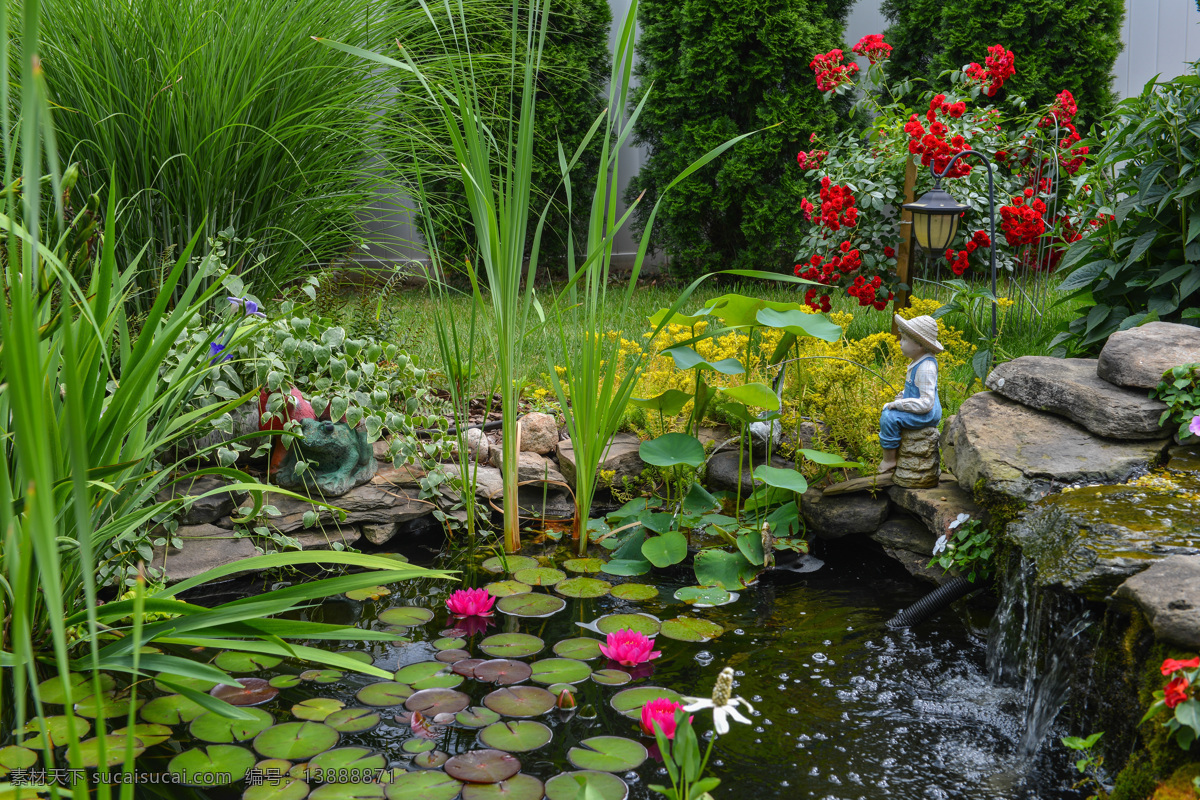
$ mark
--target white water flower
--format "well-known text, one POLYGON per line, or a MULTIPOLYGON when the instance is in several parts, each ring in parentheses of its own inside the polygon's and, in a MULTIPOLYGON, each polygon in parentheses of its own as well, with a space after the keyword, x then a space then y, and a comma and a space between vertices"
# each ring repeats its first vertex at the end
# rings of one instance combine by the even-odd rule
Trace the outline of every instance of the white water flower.
POLYGON ((737 709, 738 705, 744 706, 748 712, 753 713, 753 707, 745 699, 732 696, 733 669, 727 666, 718 676, 711 699, 690 697, 681 698, 686 704, 683 710, 689 713, 708 708, 714 709, 714 725, 718 735, 725 735, 729 730, 729 723, 727 717, 731 717, 737 721, 746 724, 751 724, 750 720, 741 714, 737 709))
POLYGON ((938 555, 946 549, 948 542, 948 535, 943 535, 937 539, 933 548, 932 555, 938 555))
POLYGON ((955 520, 949 524, 949 528, 952 530, 959 527, 970 519, 970 515, 965 513, 959 513, 955 520))

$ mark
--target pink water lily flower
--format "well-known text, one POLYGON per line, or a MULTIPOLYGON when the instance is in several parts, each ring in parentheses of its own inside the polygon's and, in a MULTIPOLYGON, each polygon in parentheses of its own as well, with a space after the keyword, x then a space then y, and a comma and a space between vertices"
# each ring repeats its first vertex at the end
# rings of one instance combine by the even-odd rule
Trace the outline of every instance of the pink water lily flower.
MULTIPOLYGON (((683 708, 682 704, 665 698, 657 698, 643 705, 641 716, 641 727, 644 734, 648 736, 654 736, 656 727, 661 730, 666 739, 674 739, 677 727, 675 716, 676 711, 683 708)), ((689 716, 689 723, 695 718, 689 716)))
POLYGON ((1196 436, 1200 436, 1200 413, 1197 416, 1193 417, 1189 425, 1189 429, 1190 433, 1196 436))
POLYGON ((446 603, 448 609, 452 614, 460 616, 486 616, 491 614, 496 598, 488 593, 484 588, 456 590, 448 599, 446 603))
POLYGON ((602 653, 609 658, 624 666, 636 666, 647 662, 660 656, 660 651, 652 651, 654 642, 644 634, 636 631, 625 629, 608 634, 606 643, 599 646, 602 653))

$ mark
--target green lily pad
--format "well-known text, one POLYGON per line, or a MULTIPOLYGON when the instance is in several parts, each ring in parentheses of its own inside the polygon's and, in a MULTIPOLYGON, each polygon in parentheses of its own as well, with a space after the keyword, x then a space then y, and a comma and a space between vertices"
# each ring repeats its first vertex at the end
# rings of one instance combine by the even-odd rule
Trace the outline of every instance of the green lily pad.
MULTIPOLYGON (((33 733, 34 736, 20 743, 24 748, 44 749, 45 744, 42 732, 43 723, 46 728, 51 746, 59 746, 64 745, 69 741, 68 716, 49 716, 30 718, 22 729, 13 731, 14 735, 19 735, 23 733, 33 733)), ((91 723, 83 718, 75 717, 74 721, 76 738, 86 737, 91 729, 91 723)))
POLYGON ((378 600, 392 593, 386 586, 370 586, 345 592, 344 596, 350 600, 359 601, 378 600))
POLYGON ((458 780, 467 783, 497 783, 511 778, 521 770, 521 763, 514 755, 498 750, 473 750, 453 757, 443 766, 445 773, 458 780))
MULTIPOLYGON (((172 729, 168 726, 155 723, 137 723, 132 727, 133 734, 144 747, 152 747, 165 741, 171 737, 172 729)), ((119 736, 123 739, 130 729, 126 727, 122 727, 113 731, 113 735, 119 736)))
POLYGON ((722 626, 708 620, 680 616, 663 622, 661 632, 662 636, 680 641, 691 642, 706 642, 722 634, 725 630, 722 626))
POLYGON ((298 719, 311 721, 322 722, 331 714, 342 709, 345 705, 342 701, 330 698, 310 698, 291 707, 291 714, 298 719))
POLYGON ((650 585, 635 583, 626 583, 617 585, 612 588, 611 593, 614 597, 624 600, 638 602, 652 599, 658 596, 659 590, 655 587, 650 585))
MULTIPOLYGON (((189 731, 192 737, 204 742, 225 744, 245 741, 253 738, 259 733, 272 725, 275 721, 273 715, 261 709, 249 708, 246 712, 254 716, 254 720, 238 720, 228 718, 214 712, 205 712, 194 719, 189 726, 189 731)), ((171 733, 168 727, 167 734, 171 733)))
POLYGON ((242 780, 255 762, 254 754, 248 748, 227 744, 213 744, 206 747, 193 748, 180 753, 170 760, 167 767, 167 772, 180 776, 180 782, 188 785, 199 786, 223 785, 242 780))
MULTIPOLYGON (((294 766, 291 761, 284 759, 262 759, 253 766, 261 771, 265 772, 269 770, 277 772, 281 775, 288 775, 289 771, 293 769, 294 766)), ((303 780, 302 775, 299 779, 303 780)))
POLYGON ((538 749, 549 743, 553 737, 551 729, 542 723, 528 720, 506 722, 497 722, 482 729, 479 734, 479 742, 486 747, 507 752, 525 752, 538 749))
MULTIPOLYGON (((476 658, 466 658, 454 662, 451 666, 451 671, 455 674, 461 675, 467 678, 474 678, 474 669, 486 659, 476 658)), ((454 651, 443 651, 446 652, 456 652, 454 651)))
POLYGON ((624 772, 635 769, 643 763, 648 756, 646 748, 640 743, 630 739, 612 736, 598 736, 582 740, 579 747, 570 748, 567 755, 569 761, 575 766, 581 769, 610 772, 624 772))
POLYGON ((648 686, 624 690, 614 695, 610 702, 613 709, 624 715, 633 719, 639 719, 644 705, 656 699, 665 698, 678 703, 681 699, 681 695, 673 690, 661 687, 648 686))
MULTIPOLYGON (((58 704, 64 704, 66 700, 66 689, 63 676, 55 676, 42 681, 38 686, 38 693, 43 703, 58 704)), ((77 701, 94 693, 94 688, 91 675, 82 673, 70 673, 67 677, 66 683, 70 684, 73 699, 77 701)), ((115 687, 115 679, 107 673, 101 673, 100 678, 100 693, 110 693, 115 687)))
POLYGON ((173 687, 179 686, 201 692, 208 692, 218 684, 214 681, 191 677, 169 675, 156 677, 153 685, 160 691, 167 693, 175 693, 179 690, 173 687), (163 681, 169 681, 170 685, 163 681))
POLYGON ((236 706, 253 706, 268 702, 278 695, 279 689, 268 681, 261 678, 251 677, 243 677, 238 680, 237 685, 218 684, 210 690, 209 694, 214 697, 236 706))
MULTIPOLYGON (((470 652, 460 649, 449 649, 440 651, 435 655, 435 659, 441 663, 453 665, 460 661, 470 659, 470 652)), ((455 671, 455 674, 462 674, 462 673, 455 671)), ((470 677, 469 674, 464 677, 470 677)))
POLYGON ((432 642, 433 647, 437 650, 442 651, 448 650, 461 649, 466 643, 466 639, 459 637, 442 637, 432 642))
POLYGON ((546 781, 544 789, 546 800, 576 800, 584 792, 582 796, 597 798, 601 800, 625 800, 628 796, 628 786, 622 779, 610 773, 590 771, 577 771, 560 774, 546 781))
POLYGON ((496 574, 507 572, 511 574, 518 570, 538 567, 539 563, 536 559, 524 556, 514 555, 510 555, 502 557, 492 557, 482 561, 481 568, 485 571, 496 574))
POLYGON ((219 668, 231 673, 244 673, 264 671, 274 668, 282 661, 281 657, 267 654, 230 651, 223 651, 217 655, 213 663, 219 668))
POLYGON ((416 754, 428 752, 434 750, 437 745, 436 741, 430 739, 416 738, 411 738, 402 743, 401 748, 405 753, 412 754, 416 754))
POLYGON ((554 568, 539 567, 516 570, 513 574, 513 579, 531 586, 551 586, 563 580, 567 576, 564 572, 554 568))
POLYGON ((566 602, 560 598, 548 594, 532 593, 518 594, 500 598, 496 604, 497 610, 508 615, 526 618, 542 618, 551 616, 565 608, 566 602))
POLYGON ((565 571, 575 573, 597 573, 601 571, 604 561, 599 558, 575 558, 564 561, 562 565, 565 571))
POLYGON ((619 559, 615 558, 603 564, 602 571, 608 574, 628 577, 644 575, 652 570, 653 564, 641 558, 633 559, 619 559))
POLYGON ((556 698, 552 693, 540 687, 521 685, 503 687, 484 697, 483 702, 486 707, 505 716, 524 718, 535 717, 545 713, 555 706, 556 698))
POLYGON ((533 655, 541 651, 544 647, 544 642, 539 638, 530 634, 514 633, 503 633, 490 636, 482 640, 479 644, 480 650, 486 654, 498 658, 519 658, 533 655))
POLYGON ((301 680, 314 682, 320 684, 329 684, 334 683, 342 679, 345 675, 343 671, 332 669, 314 669, 302 672, 299 676, 301 680))
POLYGON ((298 778, 282 777, 277 780, 265 779, 263 783, 249 787, 243 792, 241 800, 303 800, 309 796, 310 786, 298 778))
POLYGON ((470 697, 463 693, 447 688, 433 688, 416 692, 405 701, 405 708, 411 711, 418 711, 429 718, 444 713, 454 714, 468 707, 470 703, 470 697))
POLYGON ((389 800, 455 800, 464 785, 441 771, 420 771, 397 775, 391 783, 385 785, 385 797, 389 800))
POLYGON ((595 671, 591 675, 591 679, 598 684, 615 686, 629 683, 632 679, 631 675, 623 670, 615 669, 604 669, 595 671))
POLYGON ((661 568, 668 567, 681 562, 687 557, 688 547, 686 536, 677 531, 669 531, 647 539, 642 546, 642 555, 655 566, 661 568))
POLYGON ((128 697, 105 694, 104 695, 83 697, 75 703, 74 710, 77 715, 93 719, 119 717, 127 716, 131 707, 136 708, 142 707, 145 701, 141 699, 132 702, 128 697))
POLYGON ((412 684, 420 680, 444 673, 448 669, 444 663, 435 661, 425 661, 411 664, 398 669, 393 678, 398 682, 412 684))
POLYGON ((378 616, 378 620, 383 623, 389 625, 408 628, 423 625, 434 618, 434 612, 427 608, 412 606, 395 606, 384 610, 378 616))
POLYGON ((467 727, 481 728, 501 720, 501 715, 489 708, 477 706, 457 713, 455 717, 456 722, 467 727))
POLYGON ((493 582, 484 586, 485 590, 494 597, 503 597, 518 594, 529 593, 532 589, 531 585, 515 580, 504 580, 506 581, 493 582))
POLYGON ((726 604, 736 598, 736 593, 731 593, 723 588, 715 586, 690 586, 682 588, 675 592, 675 598, 691 605, 697 605, 701 607, 712 607, 726 604))
POLYGON ((145 704, 141 709, 141 717, 147 722, 168 725, 174 725, 191 722, 207 710, 193 701, 181 695, 166 695, 154 699, 145 704))
POLYGON ((773 467, 762 463, 754 469, 753 475, 754 479, 763 481, 768 486, 792 491, 803 495, 808 489, 807 481, 801 473, 792 469, 785 469, 773 467))
POLYGON ((411 686, 393 681, 385 681, 368 685, 359 690, 355 696, 358 702, 368 706, 381 707, 400 705, 415 692, 411 686))
MULTIPOLYGON (((387 759, 384 755, 366 747, 358 746, 348 746, 325 751, 312 758, 308 765, 310 774, 314 774, 331 772, 336 774, 345 770, 352 774, 356 771, 360 774, 384 769, 387 765, 387 759)), ((345 783, 345 780, 327 781, 345 783)))
POLYGON ((490 784, 467 784, 462 791, 462 800, 541 800, 544 793, 544 787, 540 780, 524 773, 519 773, 508 780, 490 784))
POLYGON ((439 750, 432 750, 418 755, 413 758, 413 765, 421 769, 436 769, 443 766, 450 758, 449 754, 439 750))
POLYGON ((624 613, 603 616, 595 622, 596 632, 606 635, 621 630, 631 630, 642 633, 647 636, 653 636, 657 634, 661 626, 660 620, 652 615, 641 613, 624 613))
MULTIPOLYGON (((17 769, 27 769, 37 763, 40 757, 36 751, 17 745, 10 745, 0 749, 0 769, 5 771, 17 769)), ((120 748, 123 754, 123 744, 120 748)))
POLYGON ((372 664, 374 661, 374 657, 369 653, 359 650, 344 650, 339 651, 339 655, 349 658, 364 664, 372 664))
POLYGON ((559 683, 576 684, 586 680, 593 670, 583 661, 567 658, 551 658, 534 662, 532 666, 532 682, 544 684, 555 684, 559 683))
POLYGON ((447 672, 416 681, 411 684, 414 690, 422 690, 439 688, 452 689, 461 685, 465 679, 462 675, 447 672))
POLYGON ((734 552, 724 550, 720 548, 712 548, 700 551, 694 559, 694 570, 699 584, 719 586, 729 591, 735 591, 743 588, 753 581, 761 567, 750 563, 740 551, 734 552))
POLYGON ((305 760, 336 746, 340 738, 339 732, 324 723, 311 721, 288 722, 273 726, 258 734, 254 739, 253 748, 265 758, 280 758, 295 761, 305 760))
POLYGON ((520 683, 528 679, 532 673, 532 668, 525 662, 508 659, 493 659, 477 664, 473 671, 473 677, 481 682, 505 685, 520 683))
POLYGON ((612 584, 606 581, 593 578, 581 577, 566 579, 556 586, 554 591, 567 597, 578 598, 596 598, 608 594, 612 588, 612 584))
POLYGON ((299 675, 283 674, 271 677, 268 682, 273 687, 281 689, 290 688, 297 686, 302 682, 299 675))
MULTIPOLYGON (((105 750, 103 763, 100 756, 101 737, 96 737, 79 742, 80 766, 93 768, 103 766, 111 767, 124 763, 126 742, 125 737, 112 734, 102 737, 105 750)), ((135 757, 141 755, 144 750, 140 742, 135 741, 136 745, 132 753, 135 757)))
POLYGON ((601 641, 585 637, 560 640, 554 645, 553 652, 560 657, 582 661, 586 661, 598 658, 601 654, 600 647, 601 641))
POLYGON ((355 707, 342 709, 334 712, 324 719, 323 722, 341 733, 360 733, 372 730, 380 724, 382 718, 379 712, 370 708, 355 707))
POLYGON ((674 432, 664 434, 650 441, 642 442, 639 448, 639 455, 646 464, 662 467, 687 466, 698 468, 703 465, 706 456, 703 445, 694 437, 688 434, 674 432))
POLYGON ((308 800, 384 800, 386 787, 380 783, 327 783, 311 791, 308 800))

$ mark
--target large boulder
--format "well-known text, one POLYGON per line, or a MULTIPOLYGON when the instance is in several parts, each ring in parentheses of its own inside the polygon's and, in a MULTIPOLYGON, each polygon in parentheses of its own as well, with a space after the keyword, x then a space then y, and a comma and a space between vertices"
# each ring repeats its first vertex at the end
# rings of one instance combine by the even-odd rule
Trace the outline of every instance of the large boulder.
POLYGON ((216 475, 202 475, 197 477, 187 478, 178 481, 158 493, 156 500, 160 502, 184 498, 183 504, 184 512, 179 521, 182 526, 189 526, 215 523, 223 517, 230 515, 245 496, 244 492, 231 493, 223 488, 229 485, 229 481, 216 475))
POLYGON ((552 415, 538 412, 531 412, 520 419, 520 450, 545 455, 553 453, 557 447, 559 439, 557 422, 552 415))
POLYGON ((801 510, 809 530, 814 531, 819 538, 834 539, 853 534, 873 533, 888 517, 889 501, 885 490, 879 490, 875 496, 867 492, 848 493, 825 497, 820 489, 811 488, 801 496, 801 510))
POLYGON ((1097 373, 1097 359, 1063 359, 1041 356, 1024 356, 997 366, 987 378, 987 387, 1025 406, 1065 417, 1080 424, 1094 435, 1117 439, 1148 439, 1165 438, 1171 434, 1157 423, 1167 407, 1163 402, 1150 399, 1145 391, 1119 387, 1101 378, 1097 373))
POLYGON ((1194 651, 1200 648, 1200 556, 1174 555, 1158 561, 1142 572, 1126 580, 1116 591, 1115 596, 1135 602, 1146 616, 1159 640, 1194 651))
POLYGON ((1155 321, 1128 330, 1112 333, 1099 356, 1097 370, 1099 377, 1115 385, 1148 389, 1156 387, 1164 371, 1188 363, 1200 363, 1200 328, 1188 325, 1155 321))
MULTIPOLYGON (((517 471, 519 481, 539 481, 566 482, 565 478, 559 470, 554 462, 537 453, 529 451, 519 451, 517 471)), ((500 448, 493 448, 490 452, 490 466, 502 471, 503 463, 500 448)))
MULTIPOLYGON (((624 479, 636 479, 646 467, 640 456, 639 451, 641 442, 638 436, 628 433, 618 433, 611 438, 598 466, 599 471, 614 471, 613 485, 621 487, 624 479)), ((575 452, 570 439, 559 442, 558 453, 559 466, 563 475, 573 484, 575 480, 577 470, 575 452)))
POLYGON ((964 401, 959 411, 947 424, 943 433, 942 454, 947 467, 964 487, 1025 502, 1031 502, 1063 486, 1084 483, 1117 483, 1145 470, 1161 458, 1170 440, 1119 441, 1095 437, 1084 428, 1059 416, 1032 409, 992 392, 980 392, 964 401))
POLYGON ((937 537, 928 529, 924 523, 905 514, 899 514, 889 518, 871 535, 871 539, 879 543, 890 557, 898 562, 914 577, 935 585, 940 585, 952 579, 957 573, 953 571, 945 571, 939 566, 929 567, 932 556, 932 551, 937 537))
MULTIPOLYGON (((1007 535, 1035 563, 1039 585, 1058 585, 1097 601, 1105 598, 1125 580, 1170 555, 1200 555, 1200 506, 1193 499, 1200 491, 1200 472, 1167 470, 1150 474, 1125 485, 1081 487, 1048 497, 1030 507, 1024 514, 1008 526, 1007 535)), ((1200 599, 1200 583, 1192 594, 1200 599)))

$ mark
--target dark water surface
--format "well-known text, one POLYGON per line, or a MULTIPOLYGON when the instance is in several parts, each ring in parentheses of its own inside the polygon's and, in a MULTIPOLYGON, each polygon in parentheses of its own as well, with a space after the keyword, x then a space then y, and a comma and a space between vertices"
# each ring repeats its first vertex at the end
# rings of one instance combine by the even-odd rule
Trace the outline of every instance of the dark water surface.
MULTIPOLYGON (((672 598, 675 590, 689 582, 690 570, 613 581, 654 583, 661 589, 659 598, 634 604, 608 596, 593 600, 568 600, 566 609, 547 619, 518 619, 497 614, 486 632, 471 636, 465 648, 476 657, 478 640, 491 633, 521 631, 546 639, 546 650, 526 661, 553 656, 548 650, 558 639, 595 635, 575 625, 614 612, 642 611, 667 619, 682 614, 701 616, 725 626, 725 634, 707 643, 686 643, 658 637, 656 647, 663 652, 646 677, 622 687, 600 686, 588 680, 578 686, 580 705, 596 708, 595 719, 582 712, 565 721, 554 711, 539 719, 554 728, 555 740, 537 752, 518 754, 526 772, 544 780, 568 769, 566 750, 589 735, 618 735, 641 739, 637 724, 609 708, 608 700, 621 689, 642 685, 665 686, 686 695, 709 696, 718 673, 728 664, 736 671, 735 693, 756 706, 751 725, 736 724, 715 745, 711 772, 722 779, 717 800, 904 798, 1045 799, 1085 797, 1071 787, 1078 776, 1058 736, 1085 732, 1053 729, 1028 767, 1014 767, 1025 726, 1025 704, 1018 690, 991 686, 985 664, 990 606, 962 602, 913 630, 889 631, 884 622, 928 591, 894 563, 853 544, 820 552, 827 565, 812 573, 773 572, 730 605, 695 610, 672 598)), ((336 600, 306 612, 307 619, 382 628, 374 616, 391 605, 420 605, 436 611, 434 621, 414 630, 409 644, 347 642, 343 648, 369 651, 385 671, 435 658, 432 642, 450 625, 443 602, 456 583, 421 581, 393 585, 393 594, 373 603, 336 600)), ((311 696, 337 697, 353 707, 355 691, 377 679, 352 673, 334 685, 289 688, 265 708, 284 721, 292 704, 311 696)), ((385 709, 385 723, 373 732, 343 737, 340 745, 363 744, 384 751, 401 767, 409 762, 399 746, 412 736, 408 725, 390 720, 403 708, 385 709)), ((665 770, 652 757, 635 772, 621 776, 631 785, 630 799, 655 797, 646 784, 667 782, 665 770)), ((437 746, 451 755, 475 748, 476 729, 449 726, 437 746)), ((474 569, 484 554, 444 566, 464 568, 464 584, 480 586, 497 577, 474 569)), ((457 689, 471 695, 474 705, 496 687, 469 680, 457 689)), ((699 711, 694 724, 705 736, 712 728, 711 711, 699 711)), ((309 666, 285 663, 280 670, 298 672, 309 666)))

